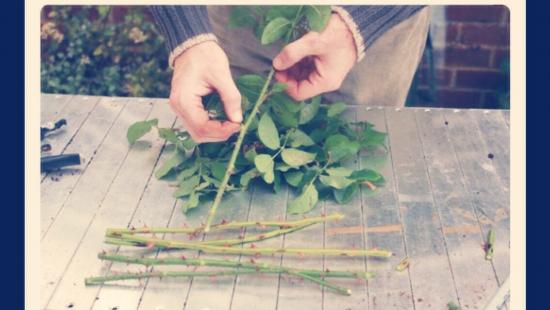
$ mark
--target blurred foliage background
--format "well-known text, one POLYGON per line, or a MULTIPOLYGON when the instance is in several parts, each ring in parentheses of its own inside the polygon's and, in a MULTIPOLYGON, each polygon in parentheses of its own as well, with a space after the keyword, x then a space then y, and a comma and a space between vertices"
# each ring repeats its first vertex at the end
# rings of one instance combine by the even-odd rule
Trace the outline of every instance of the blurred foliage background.
POLYGON ((163 39, 157 32, 146 7, 125 6, 123 12, 115 10, 109 6, 47 6, 42 11, 41 34, 41 76, 42 92, 49 93, 147 97, 168 97, 171 73, 167 61, 167 54, 163 39))

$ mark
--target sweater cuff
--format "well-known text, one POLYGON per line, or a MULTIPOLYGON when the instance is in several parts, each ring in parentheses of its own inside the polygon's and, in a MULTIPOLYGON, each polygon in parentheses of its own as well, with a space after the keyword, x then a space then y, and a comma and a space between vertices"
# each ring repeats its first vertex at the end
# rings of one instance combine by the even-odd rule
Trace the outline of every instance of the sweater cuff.
POLYGON ((169 58, 169 65, 173 70, 176 58, 190 48, 194 46, 204 42, 211 41, 218 42, 216 36, 212 33, 204 33, 190 38, 174 48, 170 53, 169 58))
POLYGON ((169 64, 172 69, 175 58, 189 48, 205 41, 218 41, 213 33, 209 20, 206 6, 182 5, 184 6, 151 6, 150 10, 158 27, 160 33, 164 36, 167 49, 169 53, 169 64))
POLYGON ((365 54, 365 50, 364 41, 359 29, 353 18, 343 7, 339 6, 332 6, 332 12, 337 13, 344 22, 348 27, 352 34, 354 41, 356 49, 357 61, 358 62, 364 58, 365 54))
POLYGON ((394 26, 407 19, 425 6, 396 6, 370 5, 347 5, 345 6, 333 6, 333 11, 339 15, 349 27, 353 35, 356 44, 357 52, 357 61, 360 61, 365 56, 365 52, 374 42, 378 38, 394 26))

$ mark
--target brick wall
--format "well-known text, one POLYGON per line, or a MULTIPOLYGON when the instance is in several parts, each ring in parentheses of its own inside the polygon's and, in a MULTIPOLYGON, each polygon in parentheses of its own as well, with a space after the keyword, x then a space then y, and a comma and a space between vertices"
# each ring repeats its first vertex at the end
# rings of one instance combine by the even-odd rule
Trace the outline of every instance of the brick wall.
POLYGON ((491 108, 502 107, 498 96, 507 92, 509 81, 508 75, 501 68, 502 63, 509 58, 509 10, 504 6, 452 6, 432 7, 432 23, 430 28, 433 46, 435 93, 433 97, 429 85, 430 78, 428 48, 418 69, 416 83, 412 90, 416 92, 413 105, 418 106, 438 106, 464 108, 469 107, 491 108))

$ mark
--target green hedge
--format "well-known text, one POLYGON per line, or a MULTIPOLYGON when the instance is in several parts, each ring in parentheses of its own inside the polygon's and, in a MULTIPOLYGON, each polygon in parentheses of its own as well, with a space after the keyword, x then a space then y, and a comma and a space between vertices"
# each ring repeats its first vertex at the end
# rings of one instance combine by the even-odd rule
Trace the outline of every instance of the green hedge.
POLYGON ((41 91, 47 93, 80 94, 114 96, 159 97, 168 97, 171 73, 167 63, 167 54, 163 38, 156 32, 154 23, 146 17, 146 7, 129 7, 122 17, 115 16, 111 6, 51 6, 44 9, 41 30, 41 91))

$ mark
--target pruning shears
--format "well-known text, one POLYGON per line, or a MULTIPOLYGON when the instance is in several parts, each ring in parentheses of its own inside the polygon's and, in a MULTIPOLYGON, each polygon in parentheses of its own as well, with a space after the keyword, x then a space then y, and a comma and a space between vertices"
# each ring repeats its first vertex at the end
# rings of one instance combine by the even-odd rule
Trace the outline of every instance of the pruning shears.
MULTIPOLYGON (((62 168, 68 166, 81 164, 81 159, 79 154, 75 153, 71 154, 49 155, 41 157, 41 171, 44 172, 62 168)), ((64 127, 67 123, 65 119, 61 119, 54 123, 47 123, 40 127, 40 136, 42 142, 45 139, 47 135, 51 133, 59 130, 64 127)), ((51 151, 51 145, 46 143, 41 145, 41 152, 47 152, 51 151)))

